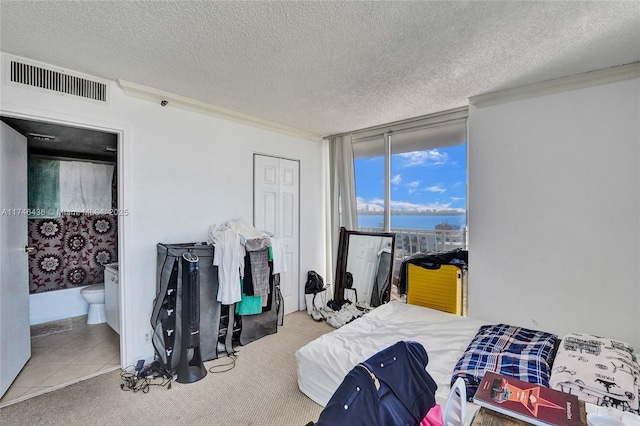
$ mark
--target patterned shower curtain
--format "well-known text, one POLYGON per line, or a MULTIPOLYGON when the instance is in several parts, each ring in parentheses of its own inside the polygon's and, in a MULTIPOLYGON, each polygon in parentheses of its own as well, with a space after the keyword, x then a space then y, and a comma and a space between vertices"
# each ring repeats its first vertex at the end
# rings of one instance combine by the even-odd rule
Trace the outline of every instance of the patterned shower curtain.
POLYGON ((104 282, 104 265, 117 261, 117 215, 89 215, 78 213, 66 213, 57 218, 33 219, 28 220, 28 233, 29 245, 37 249, 29 255, 30 294, 104 282))

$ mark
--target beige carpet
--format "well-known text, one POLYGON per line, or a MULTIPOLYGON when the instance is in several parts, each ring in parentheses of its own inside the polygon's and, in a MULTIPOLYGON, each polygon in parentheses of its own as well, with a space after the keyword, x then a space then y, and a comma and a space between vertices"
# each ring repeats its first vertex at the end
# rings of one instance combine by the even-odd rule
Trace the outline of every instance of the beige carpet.
MULTIPOLYGON (((303 425, 316 420, 323 409, 298 390, 294 351, 333 328, 324 322, 315 322, 303 311, 285 316, 284 326, 279 328, 276 334, 264 337, 245 346, 240 345, 235 369, 222 373, 208 373, 206 377, 195 383, 181 384, 174 381, 171 389, 153 385, 148 393, 124 391, 120 390, 120 370, 104 374, 0 409, 0 424, 4 426, 25 425, 220 425, 228 426, 243 425, 303 425)), ((204 362, 207 369, 221 361, 204 362)))

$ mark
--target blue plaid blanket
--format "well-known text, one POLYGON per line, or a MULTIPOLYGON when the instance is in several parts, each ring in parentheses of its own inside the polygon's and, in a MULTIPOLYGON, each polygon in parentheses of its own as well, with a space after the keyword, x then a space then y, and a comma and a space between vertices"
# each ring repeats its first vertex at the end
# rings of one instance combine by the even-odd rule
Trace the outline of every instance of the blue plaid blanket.
POLYGON ((458 377, 462 377, 466 384, 468 401, 472 401, 486 370, 491 371, 525 381, 549 387, 549 378, 557 336, 549 333, 503 324, 487 325, 481 327, 456 365, 451 380, 451 386, 458 377))

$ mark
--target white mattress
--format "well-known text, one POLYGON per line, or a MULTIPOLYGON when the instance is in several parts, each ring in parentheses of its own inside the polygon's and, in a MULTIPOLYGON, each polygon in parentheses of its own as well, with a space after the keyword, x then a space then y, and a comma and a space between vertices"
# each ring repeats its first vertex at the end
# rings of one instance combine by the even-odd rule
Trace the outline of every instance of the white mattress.
MULTIPOLYGON (((325 406, 348 372, 355 366, 381 350, 399 341, 406 340, 417 341, 423 345, 428 355, 427 370, 437 384, 436 401, 445 408, 450 389, 450 382, 455 365, 479 329, 485 322, 413 305, 393 301, 377 308, 362 317, 307 344, 296 352, 298 383, 300 390, 318 404, 325 406)), ((471 404, 467 404, 467 424, 478 407, 471 404)))

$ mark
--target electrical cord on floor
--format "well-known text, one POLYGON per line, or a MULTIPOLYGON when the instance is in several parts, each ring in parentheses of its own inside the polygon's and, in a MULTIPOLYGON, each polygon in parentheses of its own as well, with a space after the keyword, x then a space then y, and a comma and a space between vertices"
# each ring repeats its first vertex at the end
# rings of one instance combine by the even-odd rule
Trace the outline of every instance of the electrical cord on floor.
MULTIPOLYGON (((237 352, 228 355, 229 361, 217 364, 210 367, 208 371, 212 373, 221 373, 229 371, 235 367, 237 358, 238 358, 237 352)), ((219 358, 213 361, 223 360, 225 358, 219 358)))
POLYGON ((130 366, 121 371, 120 375, 123 382, 120 386, 122 391, 128 391, 148 393, 151 386, 158 386, 167 387, 167 389, 171 389, 172 375, 168 372, 156 361, 149 366, 145 367, 137 373, 134 366, 130 366))

